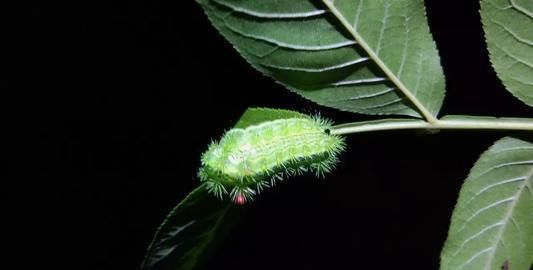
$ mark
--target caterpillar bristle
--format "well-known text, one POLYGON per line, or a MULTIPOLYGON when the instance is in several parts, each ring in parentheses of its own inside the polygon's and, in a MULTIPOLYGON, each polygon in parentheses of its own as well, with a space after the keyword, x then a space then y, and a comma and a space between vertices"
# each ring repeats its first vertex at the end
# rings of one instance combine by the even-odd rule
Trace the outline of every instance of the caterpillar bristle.
POLYGON ((208 192, 214 194, 217 198, 222 199, 223 199, 224 195, 227 194, 227 190, 226 189, 221 183, 209 181, 208 183, 207 181, 207 188, 208 192))
POLYGON ((258 181, 256 184, 256 189, 258 194, 262 192, 264 189, 269 188, 269 185, 267 181, 261 180, 263 181, 258 181))

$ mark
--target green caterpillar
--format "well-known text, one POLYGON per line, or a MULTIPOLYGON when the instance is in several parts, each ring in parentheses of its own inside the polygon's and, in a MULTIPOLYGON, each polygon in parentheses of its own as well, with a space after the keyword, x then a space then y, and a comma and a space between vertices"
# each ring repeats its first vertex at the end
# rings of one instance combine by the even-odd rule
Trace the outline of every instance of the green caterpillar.
POLYGON ((328 120, 318 117, 304 116, 300 118, 290 118, 267 121, 244 128, 234 128, 225 133, 220 142, 212 142, 201 158, 202 166, 198 173, 200 180, 206 184, 208 191, 221 199, 225 196, 229 196, 236 204, 244 204, 266 188, 274 186, 276 182, 293 175, 299 175, 305 172, 314 172, 317 177, 323 176, 334 168, 338 159, 338 154, 345 149, 344 139, 339 136, 328 134, 332 123, 328 120))

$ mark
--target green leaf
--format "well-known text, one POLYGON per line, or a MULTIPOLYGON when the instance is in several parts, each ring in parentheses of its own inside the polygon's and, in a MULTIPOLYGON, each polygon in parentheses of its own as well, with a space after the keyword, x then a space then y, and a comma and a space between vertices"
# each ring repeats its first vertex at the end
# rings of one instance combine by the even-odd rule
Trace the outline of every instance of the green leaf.
POLYGON ((260 108, 248 108, 243 114, 234 128, 246 128, 247 126, 259 124, 259 123, 278 119, 293 118, 307 118, 307 116, 298 112, 287 110, 280 109, 260 108))
POLYGON ((481 0, 481 15, 491 62, 499 77, 507 89, 516 97, 528 105, 533 106, 533 1, 529 0, 481 0))
POLYGON ((505 264, 509 267, 504 269, 521 270, 528 270, 533 262, 533 144, 526 141, 508 137, 497 142, 487 151, 483 154, 472 169, 461 190, 459 198, 452 217, 448 238, 441 254, 441 270, 500 270, 505 264))
MULTIPOLYGON (((232 226, 244 213, 246 208, 236 206, 230 201, 220 201, 211 194, 208 194, 204 185, 200 185, 178 204, 168 215, 156 232, 152 241, 147 250, 146 255, 141 267, 142 270, 196 270, 200 268, 205 260, 224 237, 232 226)), ((235 126, 241 128, 267 121, 277 119, 300 117, 306 116, 294 111, 263 108, 251 108, 245 111, 235 126)))
POLYGON ((273 78, 291 90, 319 104, 337 109, 368 114, 393 114, 423 117, 432 120, 439 110, 444 96, 444 80, 438 54, 426 21, 423 2, 418 0, 279 0, 196 0, 201 4, 212 23, 249 63, 264 74, 273 78))
POLYGON ((222 202, 206 192, 205 187, 202 185, 195 189, 172 210, 160 226, 157 231, 152 242, 147 250, 146 256, 141 268, 142 270, 167 269, 173 269, 188 270, 199 269, 203 260, 213 248, 213 244, 224 236, 226 231, 231 224, 227 223, 235 218, 242 209, 233 206, 231 202, 222 202))

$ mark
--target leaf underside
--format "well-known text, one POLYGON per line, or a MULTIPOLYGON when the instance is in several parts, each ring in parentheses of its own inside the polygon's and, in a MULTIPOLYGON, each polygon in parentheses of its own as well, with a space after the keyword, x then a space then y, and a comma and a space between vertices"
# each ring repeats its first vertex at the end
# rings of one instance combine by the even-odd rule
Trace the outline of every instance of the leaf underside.
POLYGON ((194 190, 173 209, 158 229, 147 251, 141 270, 172 270, 177 269, 188 270, 199 269, 204 259, 212 249, 214 243, 222 238, 224 234, 231 224, 227 223, 238 215, 239 209, 233 208, 231 202, 222 202, 206 192, 205 187, 202 185, 194 190))
POLYGON ((499 77, 507 89, 516 97, 528 105, 533 106, 533 1, 529 0, 483 0, 481 3, 481 15, 491 62, 499 77))
POLYGON ((316 103, 337 109, 368 114, 394 114, 421 117, 420 106, 432 115, 438 114, 444 95, 444 79, 437 50, 429 31, 425 16, 423 2, 416 0, 326 0, 330 7, 320 0, 196 0, 201 4, 212 23, 220 32, 251 65, 266 75, 271 77, 291 90, 316 103), (366 50, 356 40, 362 41, 369 46, 366 50), (370 52, 384 65, 379 67, 370 52), (413 96, 407 97, 401 87, 413 96), (413 97, 419 104, 418 108, 413 101, 413 97), (382 67, 390 71, 388 76, 382 67))
POLYGON ((500 270, 506 264, 508 269, 519 270, 528 270, 533 262, 533 144, 522 140, 508 137, 499 141, 483 154, 472 169, 461 190, 459 198, 453 214, 449 234, 441 255, 441 270, 500 270))

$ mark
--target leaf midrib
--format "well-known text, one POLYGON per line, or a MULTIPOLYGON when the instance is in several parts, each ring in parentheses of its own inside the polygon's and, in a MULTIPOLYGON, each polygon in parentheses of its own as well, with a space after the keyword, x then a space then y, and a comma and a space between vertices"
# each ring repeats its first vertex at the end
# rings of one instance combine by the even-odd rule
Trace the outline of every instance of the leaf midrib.
POLYGON ((437 123, 437 118, 433 115, 403 83, 388 67, 379 57, 373 49, 367 44, 365 40, 352 26, 335 6, 331 0, 321 0, 331 12, 340 22, 369 56, 379 67, 386 75, 397 87, 413 104, 419 111, 428 123, 437 123))

